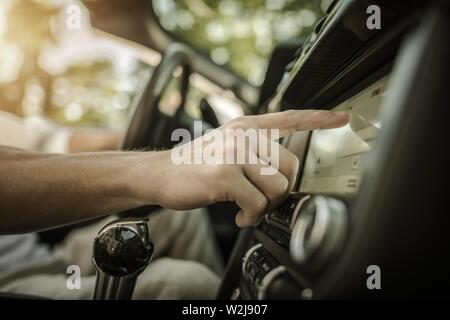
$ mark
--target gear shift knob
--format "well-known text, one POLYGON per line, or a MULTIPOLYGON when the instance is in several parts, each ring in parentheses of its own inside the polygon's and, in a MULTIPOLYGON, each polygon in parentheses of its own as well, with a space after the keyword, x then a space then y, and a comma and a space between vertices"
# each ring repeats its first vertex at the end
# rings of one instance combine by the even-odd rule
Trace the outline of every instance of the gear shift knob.
POLYGON ((94 296, 94 300, 126 300, 132 297, 137 278, 140 274, 148 265, 153 253, 153 244, 150 238, 147 224, 148 218, 128 218, 116 220, 108 224, 100 230, 94 242, 93 253, 93 261, 94 265, 97 270, 97 276, 94 296))

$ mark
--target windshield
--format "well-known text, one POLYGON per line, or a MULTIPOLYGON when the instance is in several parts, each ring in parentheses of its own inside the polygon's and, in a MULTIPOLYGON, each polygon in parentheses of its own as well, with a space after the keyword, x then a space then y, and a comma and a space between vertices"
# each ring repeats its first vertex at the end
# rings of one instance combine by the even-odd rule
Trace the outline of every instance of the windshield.
POLYGON ((270 55, 277 44, 312 32, 315 24, 324 14, 323 8, 327 1, 313 0, 248 0, 244 1, 230 0, 153 0, 153 6, 163 28, 178 38, 206 52, 214 62, 220 65, 226 65, 253 85, 258 86, 262 84, 270 55))

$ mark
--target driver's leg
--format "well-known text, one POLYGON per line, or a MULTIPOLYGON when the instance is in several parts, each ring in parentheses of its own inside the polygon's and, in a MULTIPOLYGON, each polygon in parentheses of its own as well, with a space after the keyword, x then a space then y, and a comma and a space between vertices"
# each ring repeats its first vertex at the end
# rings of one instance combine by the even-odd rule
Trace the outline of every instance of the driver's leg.
MULTIPOLYGON (((205 266, 197 262, 167 258, 161 258, 154 262, 139 276, 133 299, 211 299, 215 298, 220 282, 219 277, 205 266)), ((63 259, 53 259, 43 264, 23 269, 21 278, 12 274, 8 277, 0 278, 0 291, 3 292, 32 295, 54 299, 92 299, 95 286, 95 275, 81 277, 81 285, 79 289, 68 289, 67 284, 68 276, 65 272, 66 264, 63 259)))
POLYGON ((201 264, 193 261, 180 260, 169 258, 161 258, 152 263, 139 277, 133 297, 133 299, 194 299, 213 299, 216 297, 221 281, 219 277, 208 268, 201 264))
MULTIPOLYGON (((218 275, 222 269, 221 257, 214 238, 207 214, 204 210, 194 210, 190 212, 174 212, 170 210, 162 210, 151 215, 149 223, 150 232, 155 245, 154 258, 150 265, 139 278, 135 294, 138 299, 213 299, 220 282, 218 275)), ((95 282, 95 272, 92 262, 92 247, 94 239, 100 229, 116 217, 109 217, 90 226, 81 228, 70 233, 63 243, 56 248, 53 255, 46 261, 33 263, 0 273, 0 291, 17 293, 30 294, 51 298, 62 299, 92 299, 95 282), (66 272, 68 265, 76 265, 80 267, 82 277, 80 290, 69 290, 65 284, 69 275, 66 272)))
POLYGON ((202 263, 208 267, 219 275, 223 272, 223 259, 214 234, 206 209, 199 209, 179 212, 167 209, 162 209, 158 214, 150 216, 149 226, 150 234, 154 242, 155 246, 154 258, 161 257, 167 257, 184 260, 190 260, 202 263))
MULTIPOLYGON (((162 257, 167 257, 185 260, 190 260, 198 262, 205 265, 213 271, 220 275, 223 269, 223 263, 221 254, 211 227, 210 221, 205 209, 198 209, 194 210, 177 212, 169 209, 161 209, 150 215, 149 226, 150 234, 155 246, 155 251, 153 255, 153 262, 162 257)), ((91 275, 95 273, 92 262, 92 247, 95 237, 100 229, 110 221, 117 217, 109 217, 93 225, 75 230, 68 235, 61 245, 56 248, 56 252, 64 258, 68 265, 74 264, 79 266, 83 275, 91 275)))

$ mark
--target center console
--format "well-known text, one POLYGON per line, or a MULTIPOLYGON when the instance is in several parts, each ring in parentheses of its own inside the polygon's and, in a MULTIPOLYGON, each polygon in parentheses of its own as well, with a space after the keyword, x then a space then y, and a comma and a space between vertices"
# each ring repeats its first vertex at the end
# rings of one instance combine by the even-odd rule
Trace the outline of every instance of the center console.
POLYGON ((268 213, 255 231, 255 244, 249 248, 242 261, 242 272, 245 284, 238 291, 244 291, 249 298, 307 298, 312 296, 311 284, 305 276, 317 277, 329 262, 344 246, 349 226, 349 206, 357 193, 362 180, 366 161, 366 154, 372 149, 382 125, 380 115, 383 99, 388 94, 389 76, 384 76, 360 92, 331 109, 335 111, 347 111, 350 115, 349 124, 342 128, 327 130, 315 130, 306 140, 303 133, 295 134, 285 142, 287 148, 303 157, 303 164, 297 187, 283 205, 268 213), (299 152, 298 147, 303 141, 305 152, 299 152))
POLYGON ((423 253, 424 243, 440 248, 448 244, 442 240, 438 222, 425 232, 433 235, 433 240, 424 240, 425 230, 412 233, 402 229, 401 224, 407 221, 410 228, 420 228, 424 204, 423 199, 417 196, 420 183, 416 169, 410 162, 433 152, 432 143, 418 145, 412 138, 424 133, 423 128, 432 126, 430 119, 445 102, 438 90, 447 76, 437 65, 429 65, 423 70, 430 48, 437 45, 441 46, 439 58, 449 64, 443 52, 448 52, 448 43, 437 43, 438 35, 445 28, 448 11, 435 9, 432 1, 419 4, 413 1, 407 9, 401 2, 374 1, 382 10, 384 27, 380 30, 369 30, 366 25, 368 1, 334 1, 325 17, 289 66, 276 94, 269 103, 268 112, 300 107, 345 111, 350 114, 349 124, 342 128, 294 134, 283 141, 284 145, 301 159, 301 166, 297 184, 290 196, 281 206, 267 213, 257 227, 242 231, 232 254, 219 295, 219 299, 304 299, 378 296, 381 291, 370 291, 366 285, 368 266, 377 265, 384 271, 383 295, 426 293, 422 290, 430 284, 429 273, 432 260, 423 253), (402 280, 401 269, 411 265, 424 278, 413 283, 402 280), (417 82, 426 72, 429 83, 417 82), (418 104, 423 94, 429 98, 418 104), (410 124, 421 125, 421 131, 410 124), (432 107, 425 101, 435 101, 432 107))

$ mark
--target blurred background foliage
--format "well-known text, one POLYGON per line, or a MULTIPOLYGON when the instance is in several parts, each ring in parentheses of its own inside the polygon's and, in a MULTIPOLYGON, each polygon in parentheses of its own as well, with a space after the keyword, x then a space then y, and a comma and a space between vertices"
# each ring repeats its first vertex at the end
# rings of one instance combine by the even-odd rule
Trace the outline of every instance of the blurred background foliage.
MULTIPOLYGON (((126 124, 128 108, 143 75, 151 66, 141 61, 122 43, 104 39, 97 35, 89 24, 82 24, 81 30, 70 30, 66 27, 67 15, 65 7, 69 3, 78 5, 82 8, 81 2, 60 0, 0 0, 0 109, 24 117, 45 117, 63 125, 97 127, 122 127, 126 124)), ((82 18, 88 20, 87 11, 82 10, 82 18)))
MULTIPOLYGON (((127 45, 119 41, 106 40, 92 29, 87 12, 79 0, 0 0, 0 110, 5 110, 23 117, 44 116, 64 125, 106 127, 123 127, 126 123, 128 109, 144 73, 155 66, 141 60, 127 45), (67 15, 65 7, 69 3, 76 4, 83 8, 83 19, 87 20, 79 31, 68 31, 66 25, 67 15)), ((162 27, 177 38, 191 44, 210 56, 215 63, 226 66, 257 87, 262 83, 270 55, 276 44, 311 32, 315 24, 323 14, 323 4, 325 0, 147 0, 152 2, 162 27)), ((189 105, 196 104, 205 93, 197 89, 191 91, 189 105)), ((167 112, 171 113, 170 101, 176 106, 178 99, 176 92, 167 98, 167 112)))
POLYGON ((54 78, 51 94, 50 110, 47 115, 54 120, 64 125, 79 124, 95 127, 122 127, 127 121, 127 112, 132 98, 139 84, 140 74, 139 70, 145 70, 148 66, 141 63, 130 73, 121 73, 115 70, 113 63, 109 60, 104 60, 84 61, 69 66, 65 72, 54 78))
POLYGON ((308 35, 313 29, 315 24, 323 15, 323 8, 326 1, 315 0, 176 0, 153 0, 154 9, 159 18, 163 28, 185 41, 207 52, 215 63, 222 65, 226 65, 253 85, 258 86, 262 84, 270 55, 276 44, 304 35, 308 35))

